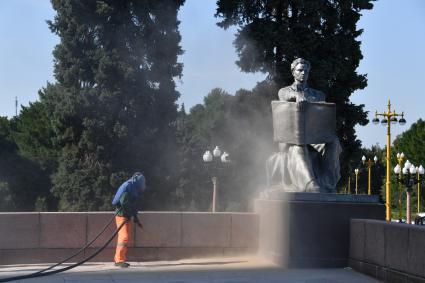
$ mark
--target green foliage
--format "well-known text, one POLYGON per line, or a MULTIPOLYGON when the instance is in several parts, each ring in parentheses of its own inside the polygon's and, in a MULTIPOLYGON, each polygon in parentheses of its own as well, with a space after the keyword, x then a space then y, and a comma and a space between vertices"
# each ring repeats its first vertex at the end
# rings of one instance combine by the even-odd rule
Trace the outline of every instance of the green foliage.
MULTIPOLYGON (((391 194, 392 218, 397 219, 401 218, 405 220, 406 214, 406 195, 405 186, 397 182, 396 177, 393 170, 399 161, 397 159, 397 153, 404 153, 405 157, 401 165, 407 160, 418 166, 421 164, 425 164, 425 153, 423 149, 424 145, 425 129, 425 123, 421 118, 415 123, 413 123, 409 129, 395 138, 391 152, 391 160, 390 164, 391 176, 390 180, 391 194)), ((374 152, 380 160, 373 176, 374 183, 373 187, 376 188, 380 186, 381 189, 379 193, 384 201, 386 197, 386 147, 381 149, 375 146, 370 149, 363 149, 364 152, 369 152, 371 157, 374 152)), ((411 196, 411 210, 413 216, 417 212, 418 186, 414 184, 411 196)), ((421 183, 420 190, 420 211, 424 211, 425 203, 425 199, 423 189, 424 185, 421 183)), ((359 187, 363 188, 366 184, 363 184, 359 187)))
POLYGON ((8 185, 7 182, 1 181, 0 182, 0 211, 11 211, 15 210, 15 206, 13 202, 12 195, 12 194, 8 185))
POLYGON ((261 83, 251 91, 239 90, 235 95, 231 95, 220 89, 214 89, 205 97, 203 105, 195 105, 188 114, 180 112, 178 132, 178 141, 182 148, 178 187, 176 193, 176 197, 181 209, 210 210, 213 186, 211 180, 211 176, 218 175, 218 209, 222 211, 234 210, 245 211, 250 208, 250 202, 259 188, 265 183, 265 160, 273 152, 271 115, 267 96, 272 90, 273 86, 266 83, 261 83), (223 169, 216 171, 206 167, 201 157, 206 150, 212 151, 216 145, 230 154, 231 164, 225 167, 218 162, 223 169))
POLYGON ((374 163, 371 168, 371 193, 374 195, 381 195, 381 189, 384 184, 386 161, 386 153, 385 148, 381 148, 379 145, 375 145, 370 148, 362 148, 360 152, 356 154, 352 160, 347 167, 350 171, 340 173, 345 176, 346 183, 342 183, 342 191, 347 192, 348 188, 348 177, 350 177, 350 193, 355 194, 355 179, 356 177, 354 171, 356 168, 359 169, 358 180, 358 194, 368 194, 368 170, 367 163, 362 163, 362 156, 365 156, 367 160, 373 161, 375 155, 378 159, 377 163, 374 163))
MULTIPOLYGON (((394 168, 397 163, 397 158, 396 156, 397 152, 403 152, 405 156, 404 161, 408 160, 416 166, 425 165, 425 122, 421 118, 417 122, 413 123, 409 129, 394 139, 394 147, 392 151, 392 168, 394 168)), ((392 184, 394 198, 397 198, 397 201, 393 202, 393 206, 395 203, 398 207, 398 199, 401 199, 403 215, 405 215, 405 189, 403 185, 401 186, 397 184, 393 179, 392 184)), ((417 184, 413 188, 411 201, 412 215, 417 211, 417 184)), ((425 199, 424 184, 422 181, 420 195, 420 211, 425 211, 425 199)))
POLYGON ((35 203, 37 197, 47 195, 49 188, 45 186, 48 181, 43 173, 43 169, 35 162, 23 156, 19 153, 19 149, 14 139, 17 127, 17 119, 8 120, 6 117, 0 117, 0 193, 2 201, 0 203, 0 210, 5 211, 29 211, 33 210, 35 203))
MULTIPOLYGON (((309 82, 312 87, 324 91, 327 95, 327 101, 337 103, 337 132, 343 148, 343 152, 340 158, 342 172, 349 172, 348 164, 360 152, 361 142, 357 139, 354 128, 356 124, 364 125, 368 122, 363 105, 355 105, 349 101, 349 97, 355 90, 362 89, 367 85, 366 75, 357 74, 356 70, 362 57, 360 49, 360 41, 356 40, 363 31, 356 28, 362 10, 372 9, 374 0, 358 0, 318 1, 314 0, 300 1, 283 0, 279 1, 262 0, 258 1, 230 0, 218 0, 217 5, 216 16, 223 20, 217 24, 225 29, 234 24, 239 27, 234 44, 239 56, 237 63, 241 70, 247 72, 261 71, 269 74, 269 78, 281 87, 291 84, 293 80, 290 69, 291 62, 298 57, 302 57, 310 61, 312 66, 309 82)), ((277 99, 276 91, 269 99, 277 99)), ((342 179, 341 183, 346 183, 346 179, 342 179)))
POLYGON ((180 36, 178 30, 177 12, 184 0, 155 1, 149 0, 140 1, 122 0, 102 1, 60 1, 53 0, 52 4, 57 13, 54 20, 49 22, 50 29, 60 37, 60 42, 54 49, 56 83, 47 85, 40 94, 41 103, 46 107, 55 135, 54 144, 59 147, 57 171, 52 175, 52 192, 59 200, 59 210, 102 210, 111 208, 110 200, 118 182, 136 171, 144 171, 149 184, 156 184, 149 198, 159 198, 169 193, 171 171, 166 163, 169 153, 173 151, 174 121, 177 115, 176 102, 179 94, 175 89, 174 77, 181 77, 182 64, 177 63, 177 56, 183 52, 179 46, 180 36))
MULTIPOLYGON (((143 208, 154 210, 176 209, 205 211, 211 209, 212 186, 211 176, 218 175, 218 211, 245 211, 251 208, 251 200, 265 182, 265 160, 274 150, 270 101, 276 99, 278 87, 293 83, 289 65, 295 57, 304 57, 312 62, 310 84, 328 94, 328 100, 337 104, 337 130, 344 149, 342 157, 342 172, 352 172, 363 154, 367 156, 382 155, 384 150, 377 148, 361 150, 354 129, 354 125, 367 123, 363 105, 354 105, 348 100, 351 93, 366 86, 366 76, 357 74, 356 69, 362 57, 357 39, 361 32, 355 28, 361 11, 372 8, 371 0, 330 1, 242 1, 218 0, 217 16, 223 19, 219 25, 225 28, 236 24, 240 28, 235 41, 235 46, 239 56, 238 65, 245 72, 261 71, 269 74, 268 79, 251 90, 240 90, 232 95, 219 88, 214 89, 204 98, 204 104, 196 105, 186 114, 184 106, 178 112, 176 103, 179 94, 175 89, 174 80, 182 75, 182 64, 176 61, 181 52, 177 13, 184 0, 87 0, 52 0, 52 4, 57 13, 54 20, 48 22, 50 29, 59 36, 60 42, 54 49, 56 83, 48 83, 39 93, 40 100, 23 108, 19 116, 10 120, 0 116, 0 210, 109 210, 112 196, 118 186, 135 171, 142 171, 146 176, 148 189, 143 196, 143 208), (205 165, 201 157, 206 150, 211 150, 217 145, 230 154, 231 165, 214 173, 205 165)), ((380 178, 373 177, 374 189, 380 186, 380 178)), ((405 154, 414 154, 413 149, 406 144, 405 154)), ((377 164, 377 174, 382 174, 382 164, 377 164)))
MULTIPOLYGON (((420 164, 425 165, 425 122, 421 118, 417 122, 413 123, 409 129, 401 134, 402 135, 397 136, 394 142, 394 148, 393 153, 396 158, 396 152, 403 152, 408 160, 414 164, 418 166, 420 164)), ((396 160, 394 157, 393 160, 396 160)))
POLYGON ((56 167, 57 151, 55 147, 53 139, 54 137, 54 132, 44 104, 40 102, 33 102, 35 103, 30 103, 28 107, 23 106, 19 115, 16 119, 16 128, 13 133, 13 138, 17 145, 20 155, 40 164, 41 168, 46 169, 46 174, 50 175, 56 167))

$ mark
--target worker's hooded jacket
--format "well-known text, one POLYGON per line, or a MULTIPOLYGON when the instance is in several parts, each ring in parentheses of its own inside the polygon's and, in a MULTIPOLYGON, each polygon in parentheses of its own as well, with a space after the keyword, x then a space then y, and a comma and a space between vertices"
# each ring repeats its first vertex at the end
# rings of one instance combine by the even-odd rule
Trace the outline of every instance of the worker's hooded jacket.
POLYGON ((145 188, 145 179, 142 173, 136 173, 133 177, 123 183, 118 189, 112 202, 113 205, 116 206, 116 211, 118 216, 123 216, 130 219, 132 217, 135 222, 138 222, 137 213, 138 210, 137 205, 138 200, 142 192, 145 188))

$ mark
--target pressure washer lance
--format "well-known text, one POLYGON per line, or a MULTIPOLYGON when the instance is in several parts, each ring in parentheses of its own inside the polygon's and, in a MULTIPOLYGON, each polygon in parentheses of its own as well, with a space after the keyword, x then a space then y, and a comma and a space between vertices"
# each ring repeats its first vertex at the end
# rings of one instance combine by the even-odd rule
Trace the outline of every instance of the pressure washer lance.
POLYGON ((115 214, 112 219, 108 222, 102 230, 93 240, 88 243, 83 247, 76 253, 65 259, 49 267, 39 271, 30 274, 24 275, 5 278, 0 278, 0 282, 8 282, 18 280, 33 278, 51 275, 66 271, 81 265, 98 255, 101 251, 107 247, 107 246, 114 238, 122 228, 129 220, 125 220, 117 229, 114 233, 103 246, 98 249, 95 253, 79 262, 76 263, 63 268, 58 269, 50 271, 49 270, 64 263, 79 254, 92 244, 107 228, 112 222, 115 218, 116 214, 115 214))

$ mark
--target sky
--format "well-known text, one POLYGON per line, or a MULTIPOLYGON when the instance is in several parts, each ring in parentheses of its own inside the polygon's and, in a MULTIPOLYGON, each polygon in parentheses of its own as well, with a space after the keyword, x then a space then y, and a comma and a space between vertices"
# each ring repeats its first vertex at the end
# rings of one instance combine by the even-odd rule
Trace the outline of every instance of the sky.
MULTIPOLYGON (((425 82, 425 73, 423 69, 425 65, 425 0, 381 0, 374 3, 375 7, 369 11, 364 11, 358 25, 364 32, 359 39, 362 43, 361 48, 364 57, 357 71, 362 74, 367 74, 368 86, 363 90, 356 91, 351 97, 351 101, 356 104, 364 104, 371 120, 375 111, 382 112, 387 110, 388 99, 391 99, 392 108, 399 112, 404 111, 407 122, 405 126, 395 125, 391 127, 392 138, 408 129, 412 123, 423 117, 424 92, 421 82, 425 82)), ((52 50, 60 39, 47 28, 46 20, 53 19, 55 14, 49 0, 15 0, 11 1, 0 1, 0 116, 12 117, 15 113, 15 96, 19 105, 25 106, 38 99, 38 90, 46 86, 47 82, 54 82, 52 50)), ((185 52, 178 60, 184 64, 182 79, 177 81, 177 88, 181 95, 178 103, 184 103, 187 110, 202 100, 214 87, 219 87, 232 94, 240 88, 250 89, 265 78, 265 74, 258 73, 254 74, 242 73, 235 64, 237 57, 233 44, 235 28, 224 30, 216 26, 218 19, 214 17, 216 0, 187 0, 179 12, 181 38, 181 45, 185 52)), ((377 144, 384 146, 386 142, 386 128, 380 125, 356 126, 358 137, 366 147, 377 144)))

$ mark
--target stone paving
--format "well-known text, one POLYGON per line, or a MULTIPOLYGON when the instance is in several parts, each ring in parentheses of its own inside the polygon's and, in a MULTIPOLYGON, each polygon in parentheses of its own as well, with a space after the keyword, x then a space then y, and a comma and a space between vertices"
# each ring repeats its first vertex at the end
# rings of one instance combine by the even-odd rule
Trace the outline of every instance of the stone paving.
MULTIPOLYGON (((131 283, 136 282, 157 283, 161 282, 166 283, 274 283, 282 282, 293 283, 346 283, 353 282, 360 283, 379 282, 372 278, 354 271, 348 268, 342 269, 301 269, 287 270, 281 269, 263 260, 253 257, 240 257, 236 258, 214 258, 173 261, 132 262, 130 268, 126 269, 117 268, 111 263, 89 263, 66 272, 44 277, 23 280, 14 282, 34 283, 38 282, 59 283, 116 283, 120 282, 131 283)), ((49 265, 8 265, 0 267, 0 278, 25 274, 37 271, 49 265)))

